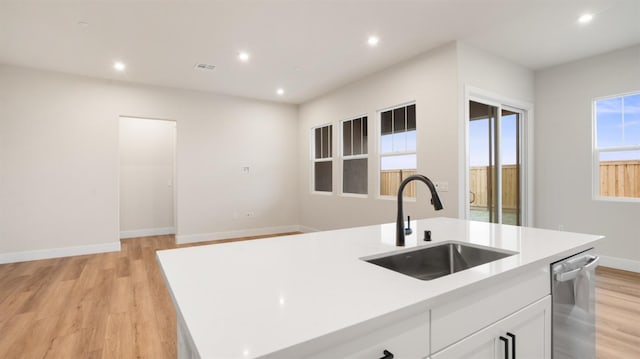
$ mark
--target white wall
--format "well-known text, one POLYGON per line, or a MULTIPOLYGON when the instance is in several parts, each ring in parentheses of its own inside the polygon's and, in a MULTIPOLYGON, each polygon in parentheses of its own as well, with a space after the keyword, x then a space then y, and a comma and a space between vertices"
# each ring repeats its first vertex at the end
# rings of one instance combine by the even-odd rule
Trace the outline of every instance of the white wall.
POLYGON ((175 233, 174 216, 174 181, 175 143, 176 123, 172 121, 125 117, 120 117, 119 125, 120 171, 119 175, 120 191, 119 204, 120 234, 122 238, 159 234, 175 233))
MULTIPOLYGON (((449 192, 440 193, 446 210, 436 213, 428 203, 428 191, 419 184, 418 202, 406 204, 405 212, 416 218, 439 215, 455 217, 459 214, 460 167, 466 85, 525 102, 536 100, 535 225, 540 227, 606 234, 609 239, 597 248, 605 255, 640 262, 640 242, 631 223, 640 216, 638 203, 604 202, 591 200, 591 100, 595 97, 639 89, 639 46, 537 72, 534 94, 531 71, 461 43, 452 43, 346 86, 300 106, 290 106, 198 92, 126 84, 0 65, 0 262, 69 253, 83 253, 118 249, 118 121, 119 115, 177 120, 176 179, 177 233, 180 241, 193 241, 294 229, 296 224, 325 229, 389 222, 395 219, 396 201, 377 199, 378 163, 374 129, 378 110, 410 101, 416 101, 418 126, 418 170, 436 181, 449 181, 449 192), (339 161, 334 161, 334 193, 330 196, 311 194, 310 127, 365 114, 370 118, 369 198, 342 197, 337 194, 340 183, 339 161), (250 175, 241 174, 241 167, 250 166, 250 175)), ((333 148, 339 148, 336 135, 333 148)))
MULTIPOLYGON (((467 149, 463 147, 465 142, 466 123, 468 116, 465 111, 468 94, 503 105, 508 105, 524 110, 528 110, 523 133, 524 140, 522 145, 525 149, 523 167, 525 186, 529 186, 526 201, 525 215, 529 219, 527 225, 532 226, 533 214, 533 209, 535 202, 533 178, 534 157, 533 138, 534 109, 535 87, 533 71, 487 52, 462 42, 457 42, 458 58, 458 72, 459 90, 458 94, 459 128, 459 143, 461 147, 458 163, 461 173, 466 171, 465 156, 467 149)), ((460 176, 459 188, 466 189, 466 172, 460 176)), ((462 219, 465 215, 463 202, 461 202, 459 215, 462 219)), ((469 201, 465 196, 468 192, 460 195, 461 201, 469 201)))
POLYGON ((434 216, 457 216, 458 199, 455 187, 458 175, 456 166, 458 155, 458 130, 456 60, 456 46, 452 43, 336 90, 300 106, 298 134, 299 143, 298 152, 300 179, 299 188, 301 223, 306 226, 318 229, 329 229, 396 221, 396 200, 378 199, 378 166, 376 128, 379 119, 378 110, 412 101, 416 102, 417 132, 418 172, 425 175, 434 181, 449 181, 450 191, 440 194, 445 210, 435 212, 429 204, 430 195, 425 185, 419 184, 417 203, 405 203, 405 214, 418 218, 434 216), (369 119, 369 174, 368 178, 369 194, 367 198, 344 197, 337 194, 342 184, 338 159, 333 162, 333 181, 334 191, 333 195, 311 194, 310 130, 314 126, 332 122, 334 126, 334 159, 339 155, 338 127, 339 121, 360 115, 367 115, 369 119))
POLYGON ((457 43, 459 74, 459 80, 462 86, 470 86, 510 99, 522 102, 533 103, 535 98, 534 81, 534 73, 530 69, 513 63, 507 60, 462 42, 457 43))
POLYGON ((416 101, 418 134, 418 172, 426 175, 435 181, 446 181, 449 185, 449 191, 440 193, 446 210, 435 212, 430 205, 428 191, 420 185, 417 203, 407 203, 405 212, 416 218, 431 216, 445 216, 456 217, 464 215, 462 203, 465 153, 464 140, 464 119, 465 89, 469 86, 522 103, 532 103, 534 96, 534 80, 532 71, 460 42, 448 44, 386 70, 370 76, 301 105, 299 128, 300 194, 301 220, 303 225, 313 228, 324 229, 337 228, 395 221, 396 201, 378 199, 378 162, 375 129, 379 120, 377 110, 411 101, 416 101), (334 161, 333 168, 334 193, 330 196, 311 193, 310 131, 313 126, 329 123, 334 123, 334 149, 338 149, 340 132, 335 130, 341 120, 364 114, 369 115, 369 198, 344 197, 338 194, 341 184, 340 166, 339 161, 334 161))
POLYGON ((640 272, 640 232, 636 226, 640 215, 640 203, 597 201, 592 199, 592 100, 598 97, 640 90, 640 45, 629 48, 547 69, 536 73, 536 93, 537 109, 535 130, 538 141, 536 147, 536 189, 537 197, 536 222, 539 227, 557 229, 562 225, 565 230, 581 232, 604 234, 608 238, 596 247, 599 253, 636 263, 626 262, 640 272))
POLYGON ((67 253, 75 248, 76 252, 114 249, 118 244, 118 117, 126 116, 177 120, 177 237, 185 241, 211 239, 235 233, 243 234, 265 227, 270 228, 297 224, 297 158, 296 107, 199 92, 133 85, 0 65, 0 262, 67 253), (251 166, 251 175, 240 175, 240 167, 251 166), (244 218, 240 215, 248 211, 254 212, 256 217, 244 218), (67 251, 54 251, 66 247, 67 251))

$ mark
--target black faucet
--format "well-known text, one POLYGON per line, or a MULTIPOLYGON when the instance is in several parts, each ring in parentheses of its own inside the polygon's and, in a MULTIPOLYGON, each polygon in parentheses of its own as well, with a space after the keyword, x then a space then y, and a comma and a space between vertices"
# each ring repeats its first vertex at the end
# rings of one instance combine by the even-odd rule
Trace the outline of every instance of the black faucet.
POLYGON ((430 179, 423 175, 415 174, 417 175, 412 175, 404 179, 400 185, 398 191, 397 219, 396 228, 396 246, 405 246, 405 234, 403 218, 403 191, 407 184, 415 180, 423 181, 428 187, 431 193, 431 203, 434 207, 435 210, 441 210, 443 207, 434 185, 430 179))

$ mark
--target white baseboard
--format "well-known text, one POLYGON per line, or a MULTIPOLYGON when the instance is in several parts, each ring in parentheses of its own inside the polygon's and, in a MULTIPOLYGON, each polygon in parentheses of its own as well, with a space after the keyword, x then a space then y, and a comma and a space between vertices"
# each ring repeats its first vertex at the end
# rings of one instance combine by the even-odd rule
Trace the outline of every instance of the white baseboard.
POLYGON ((624 258, 614 257, 599 255, 601 259, 600 260, 600 265, 617 269, 635 272, 640 273, 640 261, 636 261, 624 258))
POLYGON ((287 232, 311 232, 316 231, 311 228, 298 225, 288 225, 286 226, 281 226, 257 228, 219 232, 199 234, 177 235, 176 238, 176 243, 178 244, 193 243, 211 241, 243 237, 265 235, 275 234, 287 232))
POLYGON ((114 242, 90 245, 67 247, 17 252, 0 253, 0 264, 20 262, 45 259, 64 257, 99 253, 121 251, 120 241, 114 242))
POLYGON ((301 225, 298 225, 298 231, 305 233, 319 232, 321 230, 301 225))
POLYGON ((121 231, 120 234, 120 239, 134 238, 139 237, 152 236, 172 234, 176 234, 175 227, 167 227, 163 228, 155 228, 135 230, 121 231))
MULTIPOLYGON (((0 264, 46 259, 91 254, 120 251, 122 246, 119 241, 107 243, 90 245, 56 248, 16 252, 0 253, 0 264)), ((176 235, 176 242, 179 244, 209 241, 251 236, 275 234, 287 232, 315 232, 319 230, 313 228, 299 225, 269 227, 202 234, 186 235, 176 235)), ((121 238, 130 238, 155 235, 171 234, 175 233, 175 227, 168 227, 166 228, 150 229, 130 231, 122 231, 120 234, 121 238)))

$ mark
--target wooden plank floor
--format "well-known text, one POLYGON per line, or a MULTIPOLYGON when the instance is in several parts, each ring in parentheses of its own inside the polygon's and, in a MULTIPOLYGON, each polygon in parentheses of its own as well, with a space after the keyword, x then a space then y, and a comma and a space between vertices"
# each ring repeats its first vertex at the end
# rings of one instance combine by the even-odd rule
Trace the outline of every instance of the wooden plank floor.
MULTIPOLYGON (((155 257, 156 250, 190 246, 195 244, 176 246, 174 236, 156 236, 122 240, 122 250, 117 252, 8 264, 0 265, 0 358, 148 358, 159 359, 176 357, 176 334, 175 313, 155 257)), ((214 242, 218 243, 263 238, 267 236, 258 236, 214 242)))
MULTIPOLYGON (((0 265, 0 358, 176 358, 175 314, 155 258, 155 250, 181 247, 174 244, 174 236, 157 236, 123 240, 120 252, 62 258, 0 265)), ((640 274, 600 268, 597 272, 597 336, 598 358, 640 358, 640 274)), ((227 240, 229 241, 256 239, 266 236, 227 240)))
POLYGON ((640 358, 640 273, 627 272, 599 266, 596 272, 596 308, 597 348, 598 358, 606 359, 611 358, 640 358))

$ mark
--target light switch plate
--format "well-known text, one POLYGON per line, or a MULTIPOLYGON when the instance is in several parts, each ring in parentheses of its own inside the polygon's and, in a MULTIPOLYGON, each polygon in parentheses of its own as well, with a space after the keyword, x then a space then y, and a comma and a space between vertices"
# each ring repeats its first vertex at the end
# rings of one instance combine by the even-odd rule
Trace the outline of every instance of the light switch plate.
POLYGON ((434 184, 438 192, 448 192, 448 182, 435 182, 434 184))

